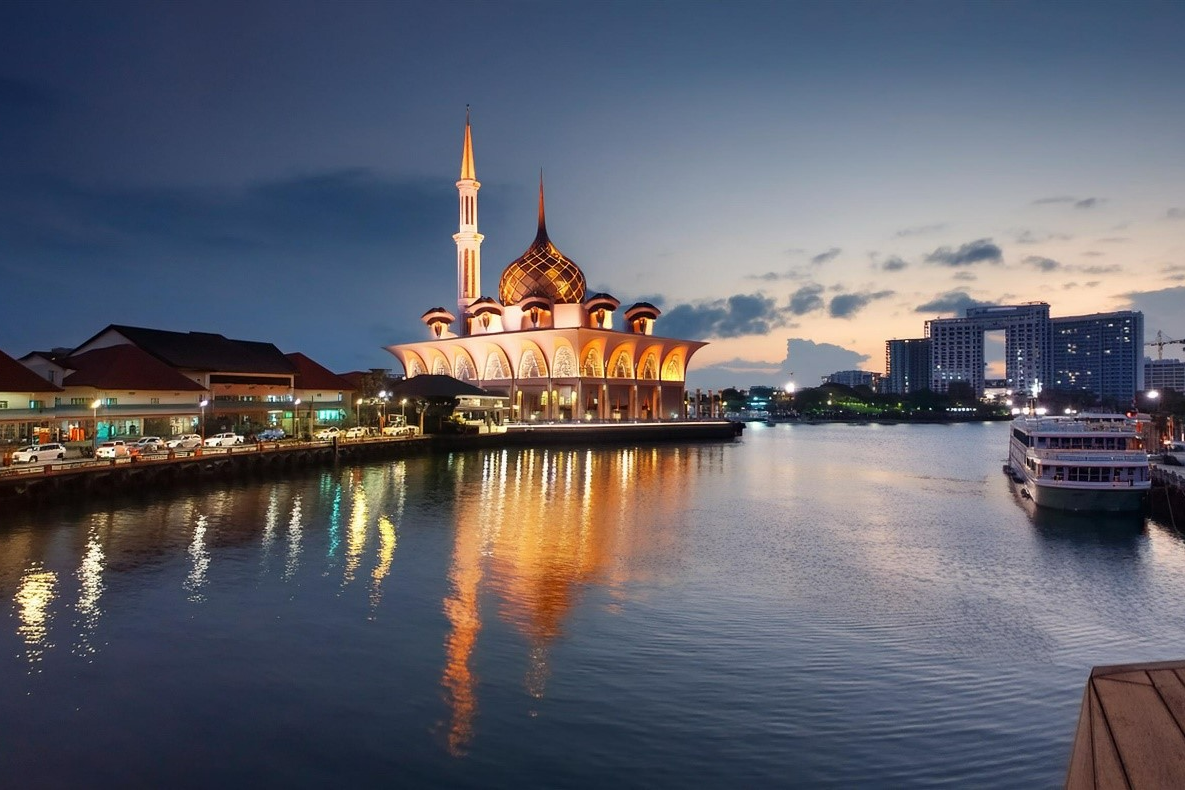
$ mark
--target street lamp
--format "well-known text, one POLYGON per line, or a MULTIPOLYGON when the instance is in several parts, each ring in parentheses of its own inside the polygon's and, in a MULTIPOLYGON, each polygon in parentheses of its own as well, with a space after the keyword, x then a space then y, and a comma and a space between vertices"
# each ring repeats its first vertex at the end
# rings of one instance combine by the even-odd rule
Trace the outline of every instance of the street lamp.
POLYGON ((97 449, 97 435, 98 431, 97 424, 97 411, 101 404, 101 400, 96 398, 91 404, 93 412, 92 452, 90 456, 94 457, 97 449))
POLYGON ((298 408, 302 401, 300 398, 295 398, 293 402, 293 436, 299 436, 298 429, 298 408))
POLYGON ((379 427, 380 431, 385 427, 385 419, 386 405, 388 396, 388 392, 382 389, 379 393, 380 401, 382 408, 379 427))
POLYGON ((204 412, 209 402, 206 398, 200 401, 199 406, 201 411, 200 428, 201 437, 204 445, 205 435, 205 427, 204 412))
POLYGON ((356 425, 361 428, 361 407, 364 401, 363 397, 356 400, 356 425))

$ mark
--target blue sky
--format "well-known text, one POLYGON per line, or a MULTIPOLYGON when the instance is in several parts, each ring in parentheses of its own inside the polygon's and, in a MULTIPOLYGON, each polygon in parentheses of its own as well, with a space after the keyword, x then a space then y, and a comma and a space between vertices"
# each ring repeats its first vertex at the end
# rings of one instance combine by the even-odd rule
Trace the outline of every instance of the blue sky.
POLYGON ((0 6, 0 344, 10 354, 77 344, 108 323, 218 332, 306 353, 336 370, 400 366, 381 346, 424 337, 423 310, 455 303, 456 190, 465 106, 472 105, 483 244, 483 292, 495 294, 500 273, 533 239, 536 178, 546 171, 550 236, 585 272, 591 289, 661 306, 658 333, 710 340, 693 362, 689 384, 706 387, 795 381, 808 386, 835 368, 882 369, 886 338, 921 336, 924 321, 974 304, 1049 300, 1054 315, 1142 308, 1148 335, 1185 336, 1185 6, 1178 3, 459 3, 10 3, 0 6), (52 304, 52 321, 29 310, 52 304))

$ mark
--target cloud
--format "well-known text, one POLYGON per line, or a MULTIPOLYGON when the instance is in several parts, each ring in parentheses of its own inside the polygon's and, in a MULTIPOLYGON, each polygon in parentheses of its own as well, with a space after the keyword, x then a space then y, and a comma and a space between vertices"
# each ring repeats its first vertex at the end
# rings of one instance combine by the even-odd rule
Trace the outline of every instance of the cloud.
POLYGON ((953 267, 971 265, 984 262, 998 264, 1002 262, 1002 251, 1000 247, 993 243, 991 238, 981 238, 962 245, 956 250, 948 246, 940 247, 925 257, 927 262, 953 267))
POLYGON ((811 257, 810 262, 815 265, 821 265, 829 262, 833 260, 842 252, 841 248, 833 247, 826 251, 811 257))
POLYGON ((1046 257, 1038 256, 1028 256, 1022 261, 1026 264, 1034 267, 1042 271, 1049 272, 1057 269, 1062 265, 1057 261, 1046 257))
POLYGON ((815 387, 820 385, 823 377, 840 370, 861 369, 872 357, 833 344, 816 342, 803 338, 789 338, 787 342, 787 355, 782 364, 782 373, 787 377, 791 377, 801 387, 815 387))
POLYGON ((1178 220, 1185 219, 1185 209, 1177 207, 1172 207, 1167 210, 1165 219, 1170 220, 1178 220))
POLYGON ((1101 252, 1095 251, 1086 251, 1081 254, 1085 257, 1103 257, 1105 254, 1101 252))
POLYGON ((1035 244, 1044 243, 1050 241, 1066 241, 1073 238, 1067 234, 1044 232, 1039 234, 1029 229, 1024 229, 1019 232, 1015 239, 1016 243, 1021 244, 1035 244))
POLYGON ((1129 237, 1106 237, 1098 240, 1099 242, 1104 243, 1109 243, 1114 244, 1125 243, 1131 240, 1129 237))
POLYGON ((740 294, 721 299, 678 305, 663 314, 661 319, 662 331, 665 336, 699 338, 726 338, 767 334, 773 329, 787 324, 788 309, 777 307, 775 299, 759 294, 744 295, 740 294))
POLYGON ((1086 274, 1095 275, 1118 273, 1122 271, 1122 267, 1117 264, 1109 264, 1107 265, 1075 266, 1075 270, 1086 274))
POLYGON ((936 297, 932 300, 916 307, 914 313, 935 313, 939 314, 952 313, 962 313, 968 308, 984 306, 992 303, 977 300, 968 295, 965 291, 950 291, 936 297))
POLYGON ((949 223, 942 222, 933 224, 905 228, 896 232, 894 238, 902 238, 921 235, 926 235, 946 229, 949 223))
POLYGON ((1079 209, 1089 209, 1094 207, 1100 203, 1102 199, 1092 197, 1074 201, 1074 208, 1079 209))
MULTIPOLYGON (((1125 308, 1144 312, 1145 339, 1154 338, 1157 330, 1162 330, 1171 337, 1178 338, 1181 324, 1181 307, 1185 302, 1185 285, 1150 291, 1140 291, 1123 294, 1128 303, 1125 308)), ((1177 346, 1178 350, 1185 351, 1185 348, 1177 346)))
POLYGON ((1054 204, 1071 203, 1075 203, 1077 199, 1070 196, 1056 196, 1052 197, 1049 197, 1037 199, 1031 202, 1034 205, 1054 204))
POLYGON ((829 307, 829 314, 835 318, 852 318, 857 313, 873 301, 885 298, 894 294, 890 289, 885 291, 841 294, 832 298, 829 307))
POLYGON ((903 270, 907 268, 909 264, 901 258, 897 256, 891 256, 883 262, 882 261, 880 268, 885 271, 895 272, 903 270))
POLYGON ((973 282, 978 280, 978 275, 973 272, 964 270, 956 272, 952 275, 952 280, 963 281, 969 281, 973 282))
POLYGON ((821 295, 825 289, 819 284, 809 284, 800 288, 791 295, 788 308, 793 315, 803 315, 823 308, 824 304, 821 295))

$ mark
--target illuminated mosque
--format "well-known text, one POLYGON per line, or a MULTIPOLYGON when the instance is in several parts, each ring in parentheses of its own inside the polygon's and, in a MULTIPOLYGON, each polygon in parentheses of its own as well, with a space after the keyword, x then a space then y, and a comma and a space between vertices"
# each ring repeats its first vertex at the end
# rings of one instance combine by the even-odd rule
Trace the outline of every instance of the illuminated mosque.
POLYGON ((439 306, 422 315, 430 340, 387 346, 401 362, 409 378, 423 374, 448 375, 509 397, 511 420, 543 419, 548 421, 673 419, 685 417, 685 375, 691 356, 706 343, 656 336, 653 330, 661 310, 645 301, 631 305, 618 317, 619 301, 607 293, 586 294, 586 279, 580 267, 557 248, 548 236, 545 219, 543 184, 540 178, 537 236, 526 251, 502 271, 497 300, 480 294, 480 251, 483 235, 478 232, 477 194, 481 184, 476 180, 470 123, 467 113, 459 182, 459 231, 453 236, 457 250, 457 314, 439 306))

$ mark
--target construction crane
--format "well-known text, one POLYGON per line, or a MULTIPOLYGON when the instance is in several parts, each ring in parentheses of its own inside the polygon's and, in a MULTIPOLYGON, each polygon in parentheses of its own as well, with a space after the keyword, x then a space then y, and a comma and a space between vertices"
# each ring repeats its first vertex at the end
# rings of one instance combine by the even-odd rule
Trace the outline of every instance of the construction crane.
POLYGON ((1159 329, 1156 336, 1156 341, 1145 343, 1146 346, 1157 346, 1158 350, 1157 359, 1159 361, 1163 360, 1163 349, 1164 345, 1179 344, 1185 345, 1185 339, 1180 339, 1176 340, 1170 339, 1165 339, 1162 332, 1159 329))

